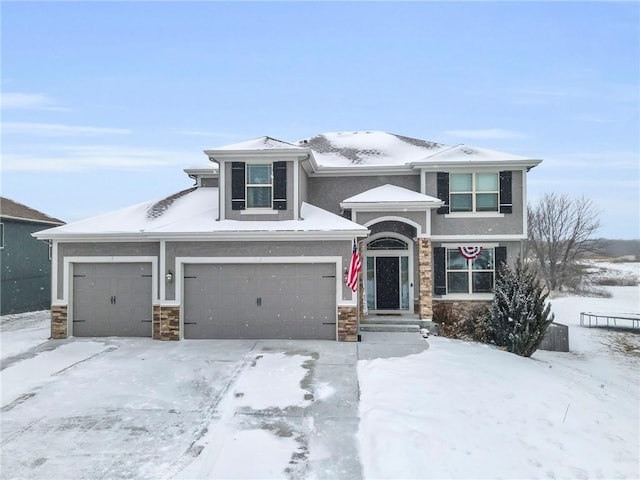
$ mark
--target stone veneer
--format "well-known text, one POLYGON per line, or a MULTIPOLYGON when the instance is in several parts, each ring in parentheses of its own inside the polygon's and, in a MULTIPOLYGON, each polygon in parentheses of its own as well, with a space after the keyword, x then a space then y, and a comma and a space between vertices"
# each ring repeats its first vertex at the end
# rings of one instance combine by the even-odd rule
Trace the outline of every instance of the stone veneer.
POLYGON ((68 323, 68 309, 67 305, 51 305, 51 339, 64 339, 68 338, 68 331, 67 327, 68 323))
POLYGON ((418 268, 419 290, 419 295, 418 312, 422 320, 431 320, 433 313, 433 287, 432 270, 431 266, 432 262, 432 250, 430 240, 425 238, 417 238, 418 256, 418 268))
POLYGON ((358 333, 357 308, 354 306, 338 306, 338 341, 353 342, 357 342, 358 333))
POLYGON ((153 339, 158 340, 175 341, 180 339, 180 306, 165 306, 153 305, 153 339))

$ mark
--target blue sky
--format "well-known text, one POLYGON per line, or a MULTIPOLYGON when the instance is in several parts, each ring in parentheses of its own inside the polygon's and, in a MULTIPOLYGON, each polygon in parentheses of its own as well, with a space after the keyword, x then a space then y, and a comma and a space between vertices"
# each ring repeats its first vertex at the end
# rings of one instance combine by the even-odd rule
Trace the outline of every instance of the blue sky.
POLYGON ((590 197, 601 214, 601 235, 610 238, 640 238, 640 4, 636 2, 471 2, 351 3, 92 2, 2 2, 2 195, 70 221, 163 196, 191 185, 182 168, 207 162, 202 150, 266 135, 290 141, 332 131, 380 130, 453 145, 464 143, 545 160, 529 174, 529 197, 532 202, 548 191, 590 197))

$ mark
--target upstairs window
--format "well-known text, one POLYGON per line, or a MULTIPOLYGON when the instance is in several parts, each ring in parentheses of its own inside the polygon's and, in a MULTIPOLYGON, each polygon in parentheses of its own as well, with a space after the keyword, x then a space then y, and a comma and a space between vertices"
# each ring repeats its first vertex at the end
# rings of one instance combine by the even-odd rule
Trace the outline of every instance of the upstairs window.
POLYGON ((449 191, 450 199, 450 208, 451 212, 497 212, 499 205, 499 182, 497 173, 467 173, 465 174, 450 174, 450 187, 449 191))
POLYGON ((246 190, 247 208, 272 208, 272 195, 273 185, 272 164, 246 164, 246 190))

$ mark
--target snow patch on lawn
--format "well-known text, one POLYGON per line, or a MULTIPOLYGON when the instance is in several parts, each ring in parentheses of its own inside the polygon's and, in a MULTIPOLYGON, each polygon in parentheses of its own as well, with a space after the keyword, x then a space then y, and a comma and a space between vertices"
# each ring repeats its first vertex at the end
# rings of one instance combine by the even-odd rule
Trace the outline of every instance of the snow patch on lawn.
POLYGON ((32 393, 32 391, 50 380, 51 376, 69 368, 78 363, 83 361, 104 351, 109 347, 105 343, 91 342, 80 342, 63 345, 54 350, 41 353, 33 358, 25 360, 10 366, 0 372, 0 384, 2 388, 2 407, 6 406, 20 397, 32 393))
POLYGON ((637 311, 639 290, 634 287, 610 288, 614 298, 563 297, 551 301, 558 322, 569 324, 571 353, 537 351, 532 359, 522 358, 487 345, 431 337, 429 350, 409 357, 358 361, 361 396, 358 438, 364 478, 640 478, 640 358, 623 355, 609 347, 609 342, 629 333, 579 327, 579 311, 637 311))
POLYGON ((47 341, 50 333, 50 311, 46 311, 31 312, 20 314, 7 315, 0 317, 0 358, 4 360, 10 357, 18 355, 27 351, 47 341))

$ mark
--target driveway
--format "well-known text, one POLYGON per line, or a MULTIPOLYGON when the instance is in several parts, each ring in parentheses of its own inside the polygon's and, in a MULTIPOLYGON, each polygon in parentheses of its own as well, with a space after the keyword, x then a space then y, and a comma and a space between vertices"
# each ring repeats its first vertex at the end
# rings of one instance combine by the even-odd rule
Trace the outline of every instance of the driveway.
POLYGON ((2 366, 1 477, 39 479, 102 478, 282 478, 284 471, 287 478, 362 478, 355 435, 358 428, 358 384, 356 364, 358 359, 404 355, 426 349, 426 343, 416 334, 392 337, 367 334, 362 344, 325 341, 199 341, 159 342, 146 339, 103 338, 50 341, 23 354, 5 359, 2 366))

